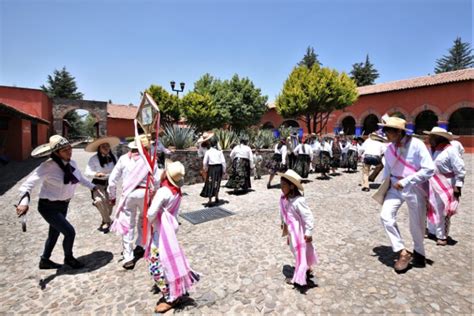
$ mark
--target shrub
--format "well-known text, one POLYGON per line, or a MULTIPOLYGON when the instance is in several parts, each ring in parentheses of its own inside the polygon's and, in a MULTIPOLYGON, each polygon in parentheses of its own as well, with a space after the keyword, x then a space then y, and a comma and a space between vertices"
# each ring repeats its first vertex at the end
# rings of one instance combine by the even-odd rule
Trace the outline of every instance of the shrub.
POLYGON ((165 125, 164 135, 160 138, 162 142, 165 147, 173 146, 177 149, 185 149, 190 147, 194 145, 195 137, 195 129, 190 127, 183 127, 176 125, 165 125))
POLYGON ((230 149, 232 144, 235 144, 234 145, 239 143, 239 139, 237 134, 233 131, 231 130, 227 130, 217 129, 213 131, 215 136, 217 139, 219 145, 222 150, 230 149))

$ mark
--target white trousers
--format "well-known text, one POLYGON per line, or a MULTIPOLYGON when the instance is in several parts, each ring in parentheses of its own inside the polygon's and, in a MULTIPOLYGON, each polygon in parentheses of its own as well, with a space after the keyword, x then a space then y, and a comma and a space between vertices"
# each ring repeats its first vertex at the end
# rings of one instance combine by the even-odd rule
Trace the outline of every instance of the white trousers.
POLYGON ((137 231, 136 245, 143 247, 142 236, 143 214, 144 197, 145 193, 145 189, 140 188, 136 189, 129 194, 125 202, 124 208, 122 211, 127 217, 129 221, 130 225, 130 229, 128 233, 124 235, 122 239, 123 245, 123 253, 124 261, 127 262, 133 260, 134 258, 133 250, 134 248, 135 231, 137 231), (137 221, 137 216, 138 218, 138 224, 137 221))
POLYGON ((417 187, 413 188, 401 190, 397 190, 392 187, 388 191, 386 195, 380 216, 382 223, 391 242, 393 251, 397 252, 405 248, 396 220, 397 214, 399 209, 404 202, 407 203, 409 215, 409 226, 414 245, 414 250, 425 257, 424 244, 424 238, 426 211, 426 200, 422 192, 417 187))

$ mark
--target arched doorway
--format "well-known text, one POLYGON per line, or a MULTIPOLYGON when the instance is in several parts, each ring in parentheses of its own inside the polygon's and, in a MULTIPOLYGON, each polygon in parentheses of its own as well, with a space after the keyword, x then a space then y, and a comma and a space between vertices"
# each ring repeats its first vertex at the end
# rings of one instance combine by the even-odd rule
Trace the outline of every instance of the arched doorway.
POLYGON ((378 118, 375 114, 370 114, 364 119, 363 126, 363 135, 367 135, 377 130, 378 128, 379 119, 378 118))
POLYGON ((458 135, 474 135, 474 108, 461 108, 453 112, 449 119, 449 129, 453 134, 458 135))
POLYGON ((414 133, 419 135, 423 134, 423 131, 428 131, 432 129, 434 127, 438 125, 438 118, 436 114, 432 111, 430 110, 425 110, 427 111, 423 111, 418 114, 415 120, 415 129, 414 133))
POLYGON ((72 110, 66 113, 63 118, 62 131, 62 135, 66 137, 71 140, 75 140, 91 138, 98 138, 100 134, 99 133, 99 126, 98 121, 93 114, 86 110, 80 109, 75 109, 77 110, 72 110))
POLYGON ((354 135, 355 133, 355 126, 356 122, 354 118, 351 116, 346 116, 342 121, 342 128, 345 135, 354 135))
POLYGON ((274 126, 272 122, 267 122, 263 124, 261 128, 264 129, 274 129, 274 126))
POLYGON ((284 120, 286 121, 282 122, 281 126, 284 127, 293 127, 298 128, 300 127, 297 121, 293 120, 284 120))
POLYGON ((405 120, 406 120, 406 116, 402 113, 398 111, 392 113, 388 116, 392 116, 404 119, 405 120))

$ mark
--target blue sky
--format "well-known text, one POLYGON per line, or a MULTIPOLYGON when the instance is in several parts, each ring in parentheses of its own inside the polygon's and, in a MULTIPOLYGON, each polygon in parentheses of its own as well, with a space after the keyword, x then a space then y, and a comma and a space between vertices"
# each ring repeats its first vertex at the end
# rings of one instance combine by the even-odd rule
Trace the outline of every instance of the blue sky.
POLYGON ((203 74, 208 73, 221 79, 228 79, 234 74, 250 78, 259 89, 273 101, 293 67, 301 60, 308 45, 313 47, 323 65, 342 71, 350 72, 354 63, 364 61, 367 53, 380 74, 377 83, 433 74, 435 60, 446 54, 457 36, 472 44, 472 24, 473 8, 470 0, 345 0, 320 1, 246 0, 143 1, 81 0, 0 0, 0 85, 36 88, 45 83, 48 75, 64 66, 75 77, 80 92, 89 100, 111 100, 118 104, 139 103, 139 93, 153 83, 169 89, 169 81, 186 82, 186 93, 203 74))

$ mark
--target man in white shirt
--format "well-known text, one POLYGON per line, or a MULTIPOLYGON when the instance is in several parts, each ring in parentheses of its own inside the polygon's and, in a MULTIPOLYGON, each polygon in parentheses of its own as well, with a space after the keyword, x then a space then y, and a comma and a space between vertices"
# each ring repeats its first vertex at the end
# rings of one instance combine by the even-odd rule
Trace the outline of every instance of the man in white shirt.
POLYGON ((40 146, 34 149, 31 155, 34 157, 42 157, 50 155, 51 158, 44 162, 37 168, 33 172, 21 186, 19 190, 21 194, 20 202, 16 209, 18 215, 23 216, 28 212, 31 192, 36 185, 40 183, 41 187, 39 195, 38 210, 41 215, 49 224, 49 231, 39 265, 39 269, 57 269, 62 266, 50 260, 51 255, 60 234, 63 234, 64 263, 75 269, 84 268, 84 264, 76 259, 73 255, 73 247, 75 236, 75 232, 74 228, 66 218, 70 199, 74 196, 75 189, 78 183, 92 190, 96 190, 95 185, 83 177, 76 163, 71 159, 72 155, 72 147, 67 139, 59 135, 54 135, 49 139, 49 143, 40 146))
POLYGON ((372 133, 364 142, 362 146, 359 149, 359 154, 362 158, 363 164, 362 181, 361 186, 362 184, 362 191, 366 192, 370 191, 369 184, 369 175, 371 167, 380 165, 385 149, 384 144, 380 141, 375 140, 370 137, 372 133))
MULTIPOLYGON (((123 268, 128 270, 133 269, 136 263, 144 254, 144 245, 142 233, 144 200, 147 183, 147 178, 149 173, 143 157, 141 157, 138 151, 138 145, 140 141, 146 149, 150 149, 150 142, 145 135, 141 135, 133 141, 129 143, 130 152, 120 157, 109 177, 109 184, 107 190, 110 199, 110 203, 114 206, 116 199, 116 190, 118 182, 123 178, 123 190, 120 203, 115 214, 116 218, 111 228, 112 231, 122 234, 124 264, 123 268), (135 229, 137 231, 136 246, 134 250, 133 247, 135 236, 135 229), (124 229, 119 229, 122 227, 127 227, 124 229)), ((154 171, 154 182, 149 184, 153 188, 158 188, 160 176, 162 170, 156 167, 154 171)))
POLYGON ((458 152, 462 159, 464 152, 465 154, 465 150, 461 142, 460 142, 455 139, 460 137, 456 135, 454 135, 450 132, 448 132, 452 137, 450 143, 453 147, 457 149, 458 152))
POLYGON ((427 207, 426 200, 426 183, 433 174, 435 167, 427 148, 423 142, 406 134, 406 121, 396 117, 389 117, 383 125, 379 123, 391 143, 385 151, 384 179, 390 182, 390 188, 386 192, 380 216, 386 232, 392 244, 393 252, 399 252, 399 258, 394 267, 396 272, 401 273, 407 270, 410 263, 415 267, 425 267, 426 262, 425 258, 424 239, 426 212, 427 207), (414 253, 410 252, 406 249, 396 222, 397 213, 403 202, 407 202, 410 230, 414 245, 414 253))

